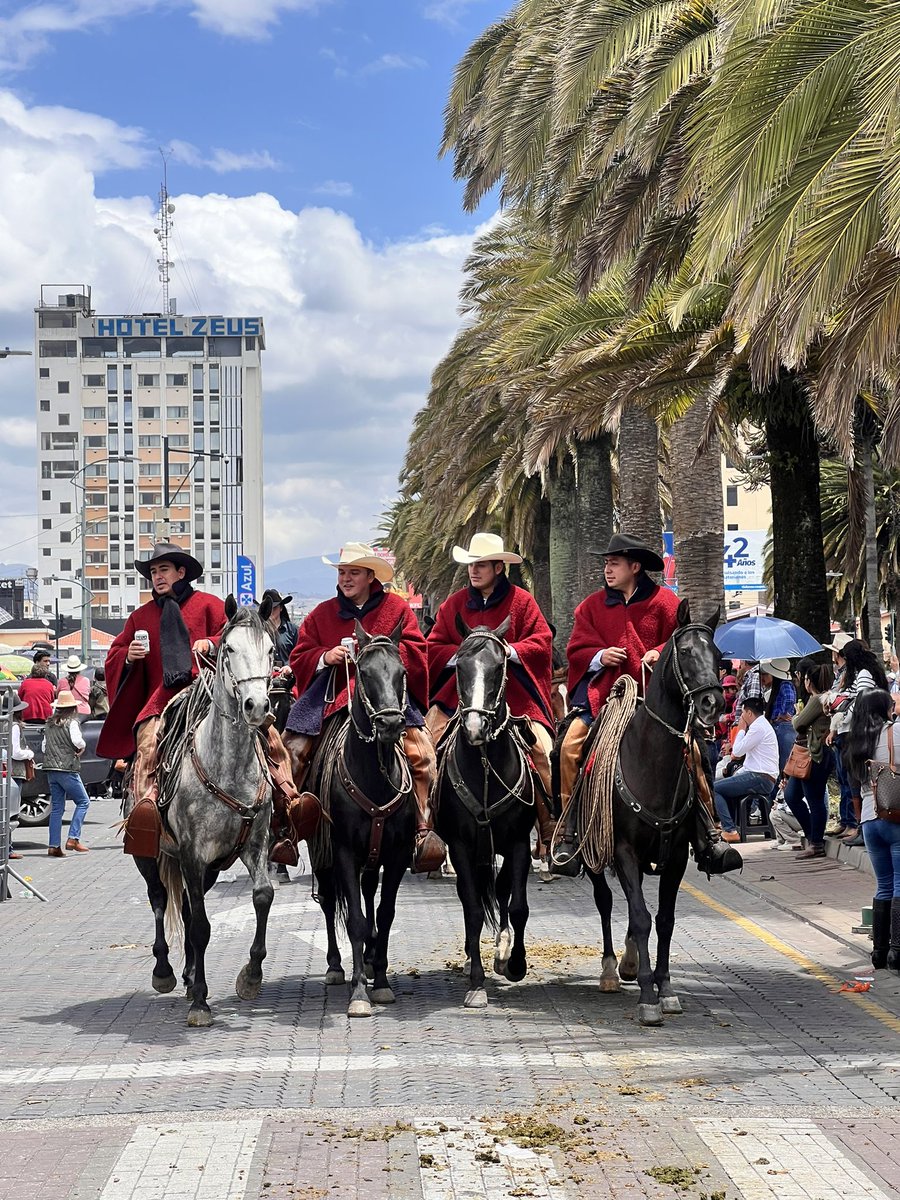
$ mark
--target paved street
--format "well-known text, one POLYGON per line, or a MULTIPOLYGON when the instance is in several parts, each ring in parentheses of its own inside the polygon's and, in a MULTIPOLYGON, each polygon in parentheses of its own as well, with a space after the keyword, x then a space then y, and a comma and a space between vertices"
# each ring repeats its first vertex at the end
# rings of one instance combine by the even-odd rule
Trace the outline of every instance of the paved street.
MULTIPOLYGON (((367 1197, 439 1198, 528 1196, 817 1198, 900 1196, 900 1156, 895 1135, 900 1093, 900 984, 882 974, 867 995, 839 994, 840 982, 870 974, 865 940, 852 934, 850 913, 872 881, 829 861, 810 866, 809 891, 826 899, 795 917, 798 884, 779 855, 756 843, 741 880, 705 881, 692 867, 680 902, 672 974, 686 1013, 653 1030, 637 1025, 635 988, 600 995, 599 924, 587 886, 571 879, 530 886, 530 974, 515 986, 489 975, 487 1012, 463 1011, 461 918, 452 881, 408 877, 400 891, 393 962, 398 1002, 367 1021, 346 1020, 346 988, 324 989, 324 928, 305 875, 277 889, 271 920, 265 985, 257 1003, 242 1003, 232 990, 253 933, 247 879, 233 872, 212 891, 213 937, 209 962, 214 1028, 188 1030, 183 995, 158 996, 150 989, 152 922, 140 879, 113 836, 114 805, 94 804, 86 830, 92 854, 48 861, 45 830, 19 833, 24 868, 50 902, 17 898, 0 908, 7 967, 5 1064, 0 1073, 4 1152, 0 1160, 0 1200, 112 1200, 367 1197), (775 887, 774 904, 757 893, 775 887)), ((623 902, 618 899, 616 933, 623 933, 623 902)))

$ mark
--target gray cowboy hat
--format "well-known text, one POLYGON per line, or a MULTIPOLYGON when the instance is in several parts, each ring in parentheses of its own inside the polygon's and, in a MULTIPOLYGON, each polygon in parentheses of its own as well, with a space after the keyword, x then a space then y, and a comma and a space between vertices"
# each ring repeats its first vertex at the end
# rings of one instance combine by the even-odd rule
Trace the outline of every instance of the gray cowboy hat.
POLYGON ((640 539, 626 533, 621 532, 612 535, 606 550, 593 552, 605 556, 622 556, 638 561, 645 570, 655 572, 660 572, 664 570, 664 562, 661 556, 655 552, 640 539))
POLYGON ((269 588, 264 591, 261 599, 264 601, 267 597, 270 599, 272 606, 280 605, 283 607, 289 604, 293 599, 292 595, 282 596, 277 588, 269 588))
POLYGON ((198 579, 203 573, 203 567, 199 561, 180 547, 174 544, 165 542, 156 544, 151 552, 150 557, 144 560, 135 560, 134 567, 147 580, 151 578, 150 570, 153 564, 165 561, 171 562, 178 567, 184 567, 186 571, 185 578, 187 582, 192 582, 198 579))

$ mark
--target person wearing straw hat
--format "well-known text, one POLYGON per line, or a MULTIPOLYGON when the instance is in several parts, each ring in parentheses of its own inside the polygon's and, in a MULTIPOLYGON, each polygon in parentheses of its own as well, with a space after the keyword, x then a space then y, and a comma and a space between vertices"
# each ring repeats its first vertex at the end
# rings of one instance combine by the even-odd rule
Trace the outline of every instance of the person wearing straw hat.
POLYGON ((60 681, 57 687, 57 696, 63 691, 70 692, 76 699, 79 716, 86 716, 91 714, 90 695, 90 682, 82 673, 87 666, 77 654, 71 654, 64 665, 66 677, 60 681))
POLYGON ((161 715, 168 701, 191 682, 198 672, 196 655, 211 655, 217 645, 226 620, 223 600, 192 587, 204 571, 200 561, 173 543, 158 543, 146 559, 134 561, 135 570, 152 584, 152 597, 128 617, 123 631, 115 638, 108 653, 105 669, 110 708, 98 741, 98 755, 113 760, 135 758, 132 791, 134 799, 155 804, 157 796, 156 773, 158 732, 161 715))
POLYGON ((324 720, 348 707, 354 686, 353 656, 344 642, 353 637, 356 619, 369 635, 389 635, 402 622, 400 655, 407 672, 409 702, 403 748, 412 774, 417 812, 416 844, 413 867, 416 872, 439 869, 445 854, 444 844, 434 832, 429 798, 435 772, 435 752, 423 718, 428 698, 428 666, 425 639, 408 604, 399 595, 384 590, 394 576, 392 565, 364 543, 350 542, 343 547, 336 562, 323 557, 322 562, 337 570, 337 595, 319 604, 305 617, 289 660, 298 697, 289 714, 283 739, 291 758, 296 786, 301 790, 324 720))
POLYGON ((70 691, 62 690, 53 704, 53 712, 45 724, 43 742, 43 768, 47 774, 51 795, 48 856, 56 858, 65 857, 67 850, 85 854, 90 849, 79 840, 90 801, 80 775, 80 757, 86 746, 78 719, 77 699, 70 691), (67 797, 75 803, 75 811, 70 821, 68 838, 63 851, 62 844, 62 822, 67 797))
POLYGON ((536 791, 541 840, 548 849, 554 825, 548 802, 552 789, 549 758, 555 726, 551 699, 553 633, 534 597, 523 588, 511 583, 506 572, 507 565, 523 563, 522 556, 505 548, 501 536, 481 531, 472 536, 468 547, 453 546, 452 560, 467 567, 468 585, 450 595, 439 608, 427 639, 431 693, 427 724, 437 744, 458 706, 454 664, 462 638, 457 625, 457 618, 470 627, 485 625, 494 630, 508 618, 510 624, 505 636, 510 661, 507 682, 507 701, 511 716, 528 719, 535 743, 531 749, 532 761, 546 794, 536 791))

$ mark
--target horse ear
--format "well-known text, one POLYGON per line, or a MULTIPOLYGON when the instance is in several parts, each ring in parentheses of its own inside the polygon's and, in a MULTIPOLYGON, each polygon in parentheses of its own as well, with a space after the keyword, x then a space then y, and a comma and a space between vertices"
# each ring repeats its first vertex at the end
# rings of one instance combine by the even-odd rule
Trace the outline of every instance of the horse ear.
POLYGON ((258 610, 258 615, 263 622, 268 621, 271 615, 272 609, 272 600, 270 595, 266 595, 260 604, 258 610))
POLYGON ((355 634, 359 648, 361 649, 367 645, 371 639, 370 635, 366 631, 359 620, 355 618, 355 634))
POLYGON ((237 612, 238 606, 235 598, 233 594, 229 594, 225 602, 225 611, 227 620, 229 621, 233 620, 237 612))
POLYGON ((509 630, 511 622, 511 617, 507 616, 494 631, 495 635, 500 638, 505 638, 505 637, 509 630))
POLYGON ((403 630, 405 625, 405 620, 402 616, 389 636, 395 645, 399 647, 402 637, 403 630))
POLYGON ((471 632, 471 628, 464 622, 460 614, 457 612, 455 620, 456 628, 463 640, 468 637, 471 632))
POLYGON ((680 628, 691 624, 691 617, 689 601, 685 599, 679 603, 676 616, 677 626, 680 628))
POLYGON ((714 612, 706 623, 711 632, 714 634, 720 623, 721 619, 721 605, 717 605, 714 612))

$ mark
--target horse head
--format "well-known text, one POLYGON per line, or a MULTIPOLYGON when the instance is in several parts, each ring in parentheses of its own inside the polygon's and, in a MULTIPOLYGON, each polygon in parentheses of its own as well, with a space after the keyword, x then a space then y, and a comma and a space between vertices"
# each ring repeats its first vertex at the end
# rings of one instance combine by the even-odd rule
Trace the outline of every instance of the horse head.
POLYGON ((505 638, 511 622, 508 617, 494 630, 486 626, 468 627, 457 613, 456 621, 457 629, 463 639, 457 653, 456 670, 457 688, 463 733, 471 746, 479 746, 494 739, 505 724, 508 714, 506 702, 506 677, 509 654, 505 638))
POLYGON ((233 596, 229 595, 225 604, 227 623, 223 632, 217 657, 216 676, 221 690, 249 726, 255 728, 261 725, 269 713, 270 705, 268 693, 274 662, 274 640, 268 622, 272 607, 269 598, 264 599, 257 612, 248 607, 239 607, 233 596))
POLYGON ((356 686, 351 707, 351 717, 358 733, 367 741, 376 740, 383 745, 396 745, 404 733, 406 725, 407 691, 407 675, 399 650, 404 623, 402 617, 389 636, 368 634, 359 621, 355 621, 355 632, 358 648, 356 663, 356 686))
POLYGON ((708 622, 692 623, 688 600, 682 600, 677 611, 677 625, 653 679, 659 677, 669 697, 685 715, 691 714, 693 724, 698 733, 705 735, 718 721, 724 710, 724 698, 719 675, 720 654, 712 638, 721 618, 718 606, 708 622))

